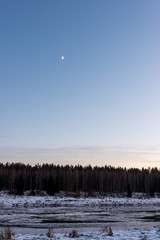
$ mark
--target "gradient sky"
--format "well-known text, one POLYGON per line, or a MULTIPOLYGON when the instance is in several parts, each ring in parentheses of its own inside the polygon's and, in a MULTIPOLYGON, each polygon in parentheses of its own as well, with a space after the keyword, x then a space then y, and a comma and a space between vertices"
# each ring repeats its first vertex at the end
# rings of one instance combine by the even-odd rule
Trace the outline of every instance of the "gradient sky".
POLYGON ((22 0, 6 1, 2 0, 0 4, 0 108, 1 115, 0 120, 0 162, 6 162, 43 163, 95 165, 107 165, 133 167, 160 167, 160 33, 159 29, 160 23, 160 0, 137 0, 133 1, 123 0, 66 0, 34 0, 20 1, 22 0), (64 55, 64 62, 60 59, 64 55))

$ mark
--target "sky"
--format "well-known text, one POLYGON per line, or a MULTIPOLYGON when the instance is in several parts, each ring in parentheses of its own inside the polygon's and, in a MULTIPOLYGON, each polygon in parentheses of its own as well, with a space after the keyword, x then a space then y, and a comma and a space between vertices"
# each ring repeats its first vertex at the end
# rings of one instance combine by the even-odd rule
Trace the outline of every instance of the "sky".
POLYGON ((133 1, 123 0, 76 0, 48 0, 6 1, 2 0, 0 4, 0 108, 1 115, 0 120, 0 162, 19 162, 33 164, 51 163, 63 165, 69 164, 76 165, 76 164, 98 166, 108 165, 126 167, 160 167, 160 75, 160 33, 159 29, 160 23, 160 0, 137 0, 133 1))

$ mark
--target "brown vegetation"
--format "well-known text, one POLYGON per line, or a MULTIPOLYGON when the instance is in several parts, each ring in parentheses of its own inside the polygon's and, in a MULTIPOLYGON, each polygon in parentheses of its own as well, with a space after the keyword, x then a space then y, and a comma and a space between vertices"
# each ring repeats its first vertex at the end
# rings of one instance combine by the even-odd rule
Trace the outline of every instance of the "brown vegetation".
POLYGON ((113 232, 111 228, 111 226, 109 229, 108 236, 113 236, 113 232))
POLYGON ((12 234, 10 228, 8 228, 6 229, 1 231, 0 236, 0 240, 11 240, 12 236, 12 234))
POLYGON ((49 227, 47 234, 45 235, 49 238, 53 238, 53 233, 51 229, 49 227))
POLYGON ((72 238, 78 238, 79 236, 77 231, 76 230, 72 230, 72 231, 73 232, 69 233, 69 237, 72 238))
POLYGON ((108 226, 104 227, 101 233, 102 233, 107 236, 113 236, 113 232, 111 227, 110 226, 108 231, 108 227, 106 227, 108 226))

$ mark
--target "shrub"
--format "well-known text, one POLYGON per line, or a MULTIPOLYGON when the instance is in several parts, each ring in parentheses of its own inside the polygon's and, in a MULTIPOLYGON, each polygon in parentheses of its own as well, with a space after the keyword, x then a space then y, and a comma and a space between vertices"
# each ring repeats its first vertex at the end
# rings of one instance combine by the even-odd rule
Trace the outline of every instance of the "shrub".
POLYGON ((107 226, 103 228, 102 233, 106 236, 113 236, 113 232, 111 227, 109 227, 109 231, 107 226))
POLYGON ((10 228, 8 228, 6 229, 1 231, 0 238, 0 240, 11 240, 12 236, 12 232, 11 232, 10 228))
POLYGON ((76 230, 72 230, 72 231, 73 232, 69 233, 69 237, 72 238, 78 238, 79 236, 77 231, 76 230))
POLYGON ((45 235, 49 238, 53 238, 53 233, 51 229, 49 227, 47 234, 45 235))
POLYGON ((109 229, 108 236, 113 236, 113 232, 110 226, 109 229))

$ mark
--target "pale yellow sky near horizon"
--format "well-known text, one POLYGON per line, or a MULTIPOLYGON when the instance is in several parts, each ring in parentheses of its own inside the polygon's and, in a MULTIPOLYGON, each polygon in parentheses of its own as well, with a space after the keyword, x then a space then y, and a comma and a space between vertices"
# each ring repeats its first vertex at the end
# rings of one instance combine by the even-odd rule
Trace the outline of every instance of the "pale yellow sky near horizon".
POLYGON ((36 148, 30 147, 26 148, 20 147, 0 147, 0 161, 3 163, 9 162, 10 163, 14 162, 19 162, 33 165, 37 164, 50 163, 62 165, 78 165, 86 166, 90 164, 92 166, 101 166, 110 165, 115 167, 138 168, 142 168, 155 167, 160 168, 160 146, 156 145, 147 146, 143 145, 139 146, 134 145, 124 145, 120 146, 85 146, 51 147, 34 147, 36 148))

